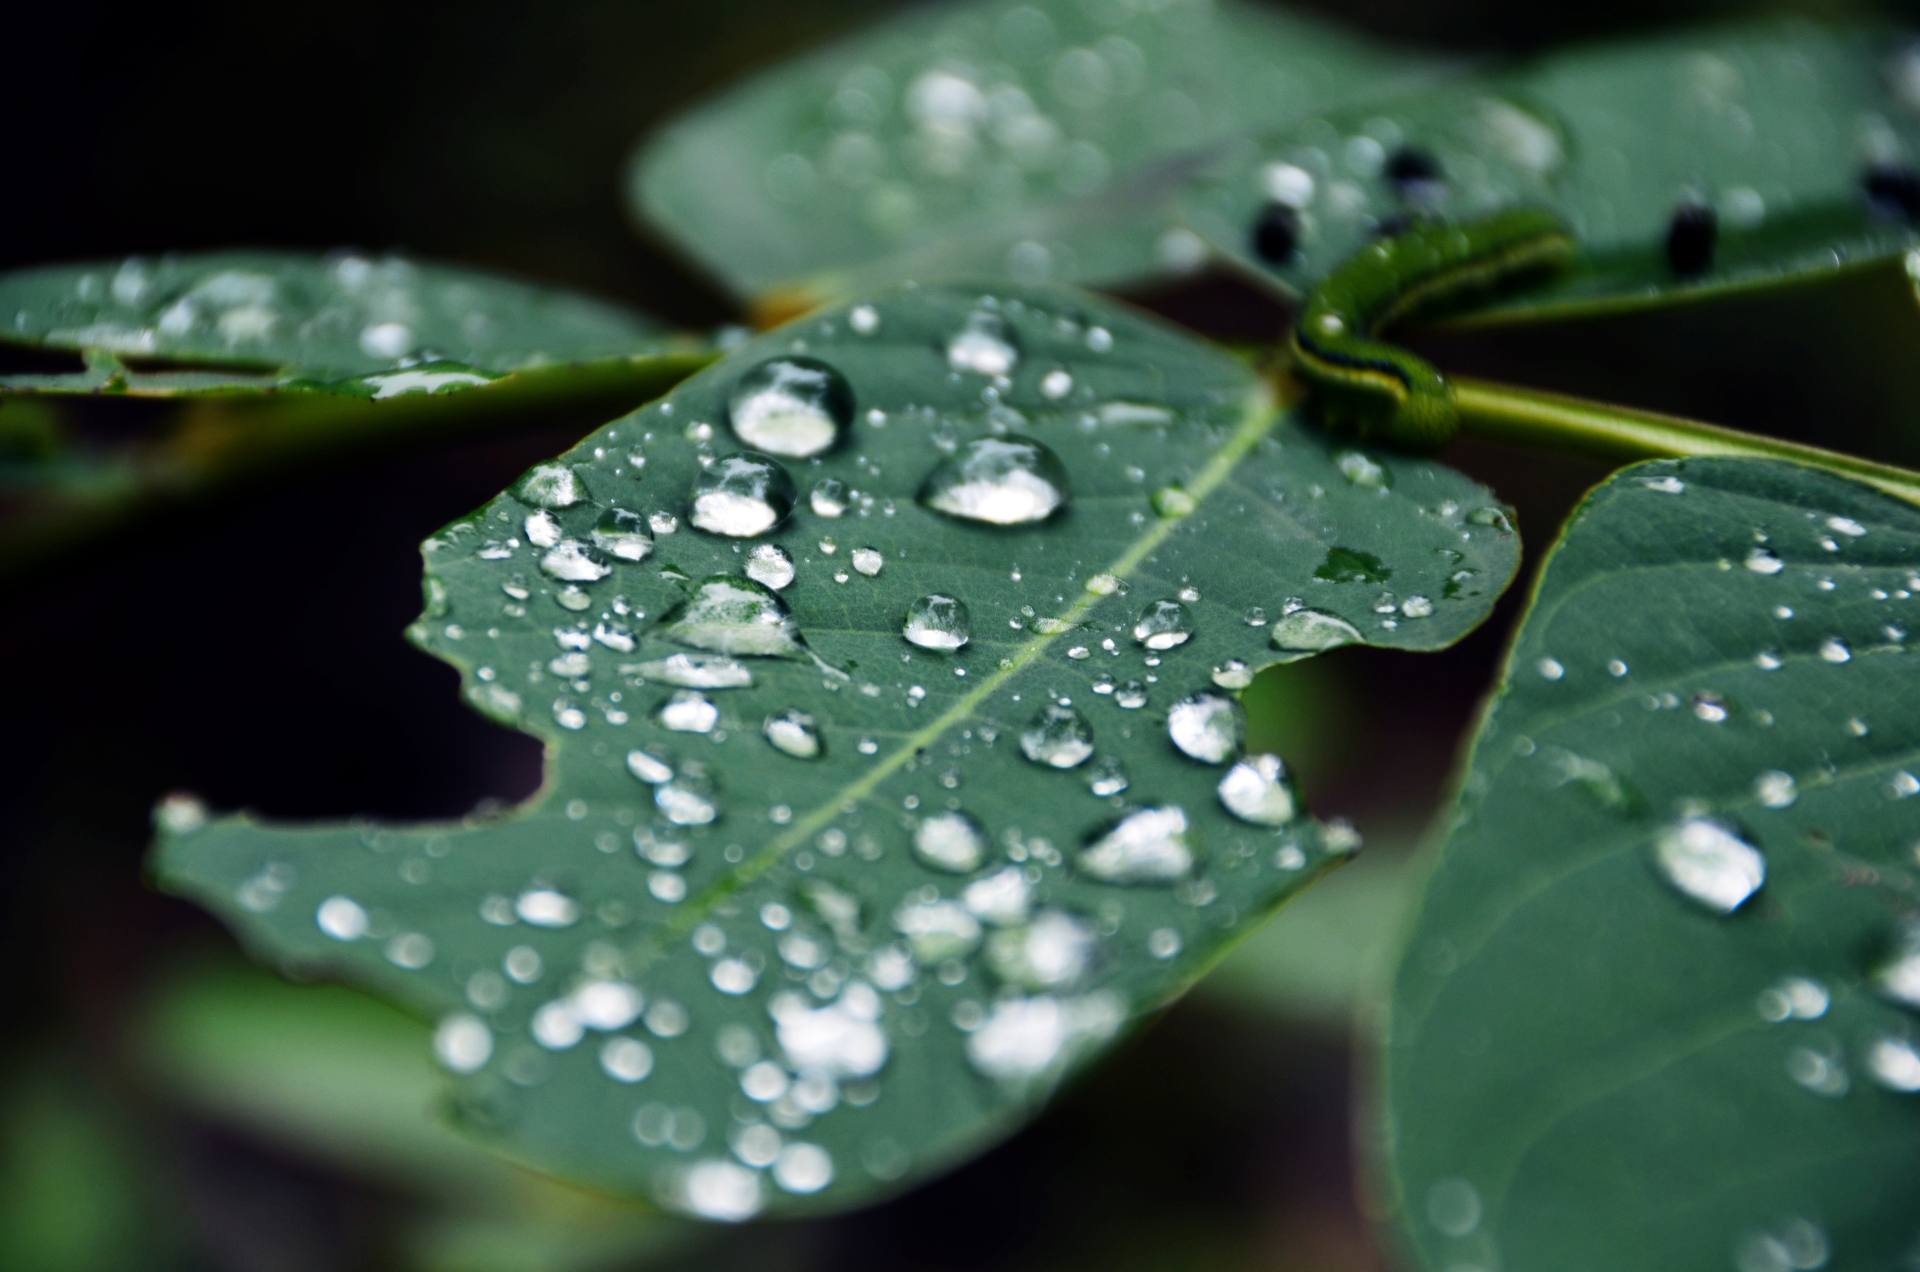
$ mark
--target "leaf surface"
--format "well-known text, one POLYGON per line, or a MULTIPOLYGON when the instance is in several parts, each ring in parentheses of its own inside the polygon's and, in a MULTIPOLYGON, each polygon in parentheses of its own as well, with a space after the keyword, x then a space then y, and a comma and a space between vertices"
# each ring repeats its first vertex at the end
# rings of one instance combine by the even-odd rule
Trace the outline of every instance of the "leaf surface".
POLYGON ((0 275, 0 342, 83 355, 87 366, 75 372, 28 372, 0 376, 0 393, 124 393, 151 396, 277 392, 320 393, 378 400, 459 392, 518 373, 553 371, 571 365, 693 355, 695 344, 672 337, 650 319, 584 296, 471 270, 392 257, 231 251, 29 268, 0 275))
POLYGON ((1594 492, 1553 553, 1472 756, 1460 809, 1419 906, 1396 978, 1384 1070, 1388 1183, 1407 1242, 1429 1268, 1888 1268, 1914 1257, 1920 1203, 1920 944, 1920 666, 1911 634, 1920 620, 1920 509, 1818 471, 1768 461, 1695 460, 1632 467, 1594 492))
POLYGON ((1778 283, 1885 260, 1913 242, 1920 205, 1920 82, 1913 47, 1882 31, 1784 20, 1570 50, 1516 70, 1327 115, 1250 140, 1195 179, 1183 203, 1187 222, 1227 259, 1290 294, 1302 294, 1333 267, 1410 216, 1440 215, 1465 221, 1517 203, 1555 209, 1576 233, 1582 256, 1576 268, 1495 307, 1513 315, 1625 308, 1778 283), (1294 234, 1267 235, 1267 255, 1256 249, 1255 226, 1276 202, 1294 234), (1674 228, 1682 206, 1712 225, 1674 228))
POLYGON ((996 1, 916 10, 764 74, 690 112, 642 146, 628 184, 632 203, 737 294, 798 305, 857 294, 902 278, 955 277, 1118 283, 1195 268, 1205 256, 1196 240, 1173 225, 1170 203, 1184 176, 1226 137, 1346 100, 1427 68, 1321 24, 1228 0, 1176 0, 1162 4, 996 1))
POLYGON ((1237 692, 1261 665, 1356 641, 1419 650, 1451 643, 1482 619, 1515 568, 1515 537, 1485 489, 1434 463, 1344 450, 1304 428, 1247 366, 1170 329, 1078 292, 909 288, 766 335, 596 435, 426 544, 429 607, 413 637, 460 670, 471 702, 548 743, 549 782, 529 805, 455 826, 277 828, 177 807, 162 815, 161 880, 215 908, 266 958, 328 968, 433 1017, 467 1125, 523 1161, 613 1190, 649 1193, 710 1218, 851 1204, 903 1185, 1006 1133, 1104 1044, 1178 994, 1252 923, 1353 849, 1352 832, 1301 817, 1277 760, 1241 760, 1237 692), (742 456, 742 435, 786 457, 742 456))

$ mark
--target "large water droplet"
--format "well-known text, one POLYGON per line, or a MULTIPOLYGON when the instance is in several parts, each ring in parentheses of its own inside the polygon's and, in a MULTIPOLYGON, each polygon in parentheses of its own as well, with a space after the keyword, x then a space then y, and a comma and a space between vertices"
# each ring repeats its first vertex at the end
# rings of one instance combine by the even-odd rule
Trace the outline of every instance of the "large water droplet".
POLYGON ((1174 600, 1165 599, 1152 602, 1142 611, 1132 630, 1133 638, 1150 650, 1163 651, 1179 646, 1191 638, 1194 628, 1191 614, 1183 604, 1174 600))
POLYGON ((1235 816, 1250 823, 1269 826, 1283 825, 1293 820, 1297 811, 1297 802, 1285 765, 1277 755, 1259 754, 1246 757, 1234 764, 1222 778, 1218 786, 1220 802, 1235 816))
POLYGON ((902 634, 909 643, 925 649, 949 652, 965 647, 970 638, 970 616, 967 605, 953 597, 939 594, 929 594, 919 598, 910 605, 903 624, 902 634))
POLYGON ((1168 714, 1168 732, 1170 740, 1184 755, 1204 763, 1220 765, 1239 750, 1244 727, 1243 712, 1238 702, 1220 694, 1204 691, 1187 696, 1175 703, 1168 714))
POLYGON ((740 452, 717 459, 697 477, 688 520, 696 527, 712 534, 738 538, 753 537, 767 532, 785 520, 791 512, 795 496, 793 480, 783 467, 767 456, 740 452))
POLYGON ((693 595, 667 616, 663 630, 668 639, 696 648, 737 656, 758 657, 795 656, 803 650, 799 629, 785 603, 771 590, 743 577, 720 575, 703 580, 693 595))
POLYGON ((1059 458, 1041 442, 1015 435, 970 440, 935 467, 921 486, 920 499, 928 508, 961 519, 1003 526, 1029 524, 1047 519, 1069 500, 1068 476, 1059 458))
POLYGON ((708 733, 718 724, 719 712, 714 702, 698 692, 683 690, 676 693, 658 709, 656 718, 667 729, 679 732, 708 733))
POLYGON ((1050 704, 1039 712, 1021 733, 1019 743, 1023 755, 1034 763, 1058 769, 1074 768, 1090 758, 1094 750, 1094 735, 1091 725, 1070 705, 1050 704))
POLYGON ((969 1063, 981 1074, 1013 1086, 1043 1079, 1060 1070, 1084 1046, 1111 1035, 1124 1018, 1118 1003, 1111 995, 1096 994, 1066 1001, 1049 995, 996 1001, 985 1021, 968 1037, 966 1046, 969 1063))
POLYGON ((548 550, 543 556, 540 563, 541 570, 552 578, 568 582, 592 582, 606 577, 614 569, 597 551, 579 540, 565 539, 548 550))
POLYGON ((1273 624, 1270 643, 1278 650, 1301 657, 1358 642, 1362 639, 1361 633, 1354 625, 1334 614, 1311 608, 1299 608, 1284 615, 1273 624))
POLYGON ((587 498, 587 492, 576 471, 562 464, 550 463, 535 466, 526 473, 515 488, 515 494, 524 502, 539 508, 558 509, 570 507, 587 498))
POLYGON ((1194 857, 1188 836, 1189 824, 1184 810, 1174 805, 1144 807, 1129 813, 1096 832, 1078 855, 1076 865, 1085 873, 1104 882, 1165 884, 1178 880, 1192 868, 1194 857))
POLYGON ((855 407, 853 393, 846 379, 834 368, 813 358, 785 357, 764 361, 741 376, 728 399, 728 418, 731 428, 744 444, 766 454, 791 458, 809 458, 829 450, 852 420, 855 407))
POLYGON ((1705 908, 1721 914, 1731 914, 1762 886, 1767 872, 1764 856, 1729 825, 1706 817, 1692 815, 1664 828, 1654 841, 1654 862, 1660 873, 1676 890, 1705 908))
POLYGON ((947 361, 952 370, 992 377, 1009 376, 1018 365, 1020 354, 1018 337, 1004 317, 992 310, 976 309, 949 340, 946 346, 947 361))
POLYGON ((823 751, 823 743, 814 718, 804 711, 791 709, 768 716, 763 727, 764 734, 770 744, 783 753, 796 758, 807 759, 817 758, 823 751))
POLYGON ((954 810, 935 814, 921 820, 913 832, 913 846, 915 857, 932 868, 953 873, 969 873, 978 868, 984 859, 988 844, 986 833, 977 820, 965 812, 954 810))

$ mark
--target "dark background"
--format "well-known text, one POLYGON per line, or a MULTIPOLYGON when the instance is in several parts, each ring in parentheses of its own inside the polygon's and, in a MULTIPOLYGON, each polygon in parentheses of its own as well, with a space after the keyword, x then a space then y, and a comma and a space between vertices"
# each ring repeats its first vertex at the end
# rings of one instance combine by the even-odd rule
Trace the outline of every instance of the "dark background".
MULTIPOLYGON (((0 1040, 0 1267, 322 1269, 392 1266, 403 1234, 446 1207, 406 1181, 374 1180, 169 1088, 144 1057, 138 1027, 152 988, 186 957, 237 958, 230 938, 199 910, 147 891, 140 872, 152 802, 174 788, 281 817, 444 817, 536 787, 538 748, 461 708, 453 674, 398 639, 419 606, 418 540, 621 409, 620 404, 542 412, 431 452, 374 454, 280 478, 86 546, 27 576, 0 580, 0 664, 7 676, 0 834, 0 947, 10 968, 0 1040)), ((395 248, 573 285, 696 327, 736 318, 725 300, 626 217, 619 181, 632 142, 689 99, 891 7, 861 0, 399 5, 351 0, 322 7, 30 5, 0 22, 0 265, 230 245, 395 248)), ((1295 946, 1247 964, 1232 992, 1202 990, 1097 1070, 1025 1133, 948 1177, 857 1216, 709 1235, 647 1266, 1382 1269, 1384 1257, 1361 1204, 1350 1102, 1367 1069, 1350 1011, 1301 990, 1321 960, 1344 967, 1379 943, 1349 930, 1338 949, 1295 946)), ((1905 371, 1919 332, 1910 295, 1893 273, 1657 316, 1429 340, 1446 366, 1666 409, 1912 463, 1920 454, 1905 371)), ((1261 685, 1281 734, 1288 704, 1312 703, 1320 722, 1288 748, 1318 812, 1351 816, 1390 860, 1434 811, 1519 602, 1517 588, 1488 627, 1445 656, 1341 653, 1261 685)), ((1375 33, 1466 52, 1509 52, 1752 7, 1638 0, 1603 6, 1362 0, 1310 5, 1375 33)), ((1521 530, 1536 550, 1600 468, 1561 458, 1462 446, 1448 457, 1520 504, 1521 530)), ((1219 278, 1144 299, 1188 322, 1220 331, 1277 330, 1284 314, 1219 278)), ((104 428, 138 429, 151 410, 121 402, 104 428)))

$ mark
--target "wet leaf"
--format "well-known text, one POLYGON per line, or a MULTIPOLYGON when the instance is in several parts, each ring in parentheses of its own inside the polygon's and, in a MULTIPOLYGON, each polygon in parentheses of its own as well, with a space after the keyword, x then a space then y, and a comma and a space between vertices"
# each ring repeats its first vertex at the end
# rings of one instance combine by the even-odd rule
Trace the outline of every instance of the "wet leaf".
POLYGON ((1357 641, 1420 650, 1448 645, 1481 620, 1515 568, 1516 540, 1485 489, 1434 463, 1388 456, 1362 467, 1306 427, 1240 362, 1126 310, 1076 292, 908 288, 771 333, 599 433, 426 544, 428 608, 413 637, 459 669, 472 703, 548 742, 549 785, 526 807, 452 826, 276 828, 175 803, 162 809, 161 880, 215 908, 270 960, 329 968, 432 1017, 468 1128, 538 1167, 614 1190, 647 1192, 710 1218, 853 1204, 905 1184, 1006 1133, 1091 1055, 1186 987, 1232 940, 1354 846, 1301 813, 1279 758, 1241 755, 1238 693, 1261 665, 1357 641), (1333 582, 1318 571, 1334 548, 1368 553, 1388 582, 1333 582))
POLYGON ((913 11, 752 80, 683 117, 642 147, 629 178, 630 200, 735 293, 780 307, 848 296, 907 277, 958 277, 1115 283, 1195 269, 1205 255, 1196 239, 1173 225, 1170 202, 1183 177, 1220 141, 1254 125, 1269 125, 1425 72, 1418 59, 1390 55, 1331 27, 1228 0, 1183 0, 1151 5, 996 0, 913 11))
POLYGON ((1920 1142, 1920 957, 1912 925, 1920 904, 1920 660, 1920 510, 1865 487, 1808 469, 1762 461, 1698 460, 1631 467, 1591 495, 1551 558, 1473 756, 1460 809, 1421 903, 1396 978, 1384 1072, 1389 1181, 1403 1233, 1425 1265, 1564 1269, 1894 1267, 1914 1257, 1920 1142))
POLYGON ((377 400, 458 392, 520 373, 549 373, 587 363, 621 363, 692 355, 698 346, 672 337, 649 319, 587 297, 474 271, 392 257, 235 251, 38 267, 0 275, 0 343, 78 354, 85 368, 0 375, 0 393, 115 393, 160 397, 263 392, 328 394, 377 400))
POLYGON ((1885 260, 1914 241, 1920 193, 1920 53, 1882 30, 1769 22, 1572 50, 1507 73, 1332 114, 1249 141, 1196 180, 1183 205, 1188 223, 1231 261, 1292 294, 1301 293, 1343 259, 1411 217, 1439 215, 1465 220, 1515 203, 1553 208, 1564 216, 1581 242, 1582 261, 1573 272, 1506 302, 1501 311, 1521 314, 1629 307, 1782 282, 1885 260))

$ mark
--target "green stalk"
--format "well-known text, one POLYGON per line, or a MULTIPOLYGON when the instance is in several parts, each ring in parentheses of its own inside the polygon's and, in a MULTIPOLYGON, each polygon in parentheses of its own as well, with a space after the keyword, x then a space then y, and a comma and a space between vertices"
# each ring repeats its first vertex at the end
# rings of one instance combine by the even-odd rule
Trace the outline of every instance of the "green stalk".
POLYGON ((1757 435, 1682 417, 1639 410, 1461 376, 1450 376, 1464 434, 1492 442, 1577 450, 1612 458, 1633 459, 1727 456, 1774 459, 1810 466, 1858 480, 1909 502, 1920 505, 1920 472, 1787 440, 1757 435))

